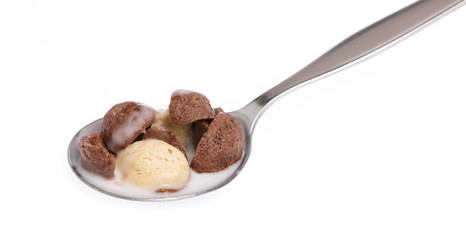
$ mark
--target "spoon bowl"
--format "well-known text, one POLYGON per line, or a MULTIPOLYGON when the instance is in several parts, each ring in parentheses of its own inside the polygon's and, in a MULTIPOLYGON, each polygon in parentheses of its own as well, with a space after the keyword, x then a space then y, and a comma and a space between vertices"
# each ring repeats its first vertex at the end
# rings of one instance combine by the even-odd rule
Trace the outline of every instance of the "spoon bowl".
MULTIPOLYGON (((349 37, 305 67, 290 77, 264 93, 242 108, 229 114, 235 117, 242 127, 244 142, 242 157, 238 162, 228 168, 217 173, 208 173, 200 174, 191 170, 191 177, 186 187, 176 192, 160 193, 132 190, 120 185, 117 181, 107 180, 89 173, 81 168, 81 157, 78 147, 78 143, 81 137, 100 130, 102 123, 102 119, 97 120, 80 129, 70 142, 68 150, 68 158, 70 166, 79 179, 91 187, 103 193, 119 198, 142 201, 160 201, 181 199, 200 195, 221 188, 230 182, 238 175, 245 165, 251 153, 252 134, 256 123, 261 114, 271 102, 284 93, 300 85, 314 81, 375 52, 385 46, 392 43, 428 22, 446 12, 454 7, 462 5, 465 0, 420 0, 384 18, 349 37)), ((121 177, 116 174, 116 178, 121 177)))
MULTIPOLYGON (((72 139, 69 145, 68 152, 68 157, 69 163, 74 173, 79 179, 90 187, 105 194, 115 197, 129 200, 146 201, 160 201, 173 200, 191 197, 209 192, 217 189, 227 184, 237 176, 245 164, 250 152, 251 146, 250 137, 249 133, 244 132, 246 137, 245 140, 242 157, 239 161, 228 168, 217 173, 206 173, 200 174, 191 170, 191 176, 187 186, 179 191, 174 192, 158 193, 141 189, 137 189, 120 184, 119 181, 120 176, 116 173, 115 180, 107 180, 100 176, 90 173, 81 167, 81 157, 78 146, 78 142, 82 137, 94 132, 101 131, 102 119, 98 119, 79 130, 72 139)), ((188 151, 188 157, 194 154, 188 151)))

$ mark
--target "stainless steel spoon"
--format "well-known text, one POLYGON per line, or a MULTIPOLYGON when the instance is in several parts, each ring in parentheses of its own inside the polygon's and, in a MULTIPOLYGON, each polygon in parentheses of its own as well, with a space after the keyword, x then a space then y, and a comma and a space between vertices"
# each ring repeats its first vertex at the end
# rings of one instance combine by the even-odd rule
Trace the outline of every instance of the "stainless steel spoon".
POLYGON ((90 178, 80 167, 80 156, 78 148, 78 141, 84 135, 100 130, 101 124, 101 119, 94 121, 80 130, 72 139, 68 149, 68 157, 71 168, 80 179, 91 187, 108 195, 126 199, 144 201, 159 201, 181 199, 195 196, 215 190, 227 184, 238 175, 248 160, 251 150, 252 136, 255 125, 262 112, 280 95, 304 83, 309 83, 356 61, 397 40, 421 26, 451 9, 463 5, 464 0, 420 0, 380 20, 352 35, 295 74, 264 93, 242 108, 230 113, 239 121, 242 127, 245 141, 242 159, 221 177, 212 182, 208 182, 201 188, 172 193, 147 196, 122 192, 111 188, 106 188, 95 182, 95 178, 90 178))

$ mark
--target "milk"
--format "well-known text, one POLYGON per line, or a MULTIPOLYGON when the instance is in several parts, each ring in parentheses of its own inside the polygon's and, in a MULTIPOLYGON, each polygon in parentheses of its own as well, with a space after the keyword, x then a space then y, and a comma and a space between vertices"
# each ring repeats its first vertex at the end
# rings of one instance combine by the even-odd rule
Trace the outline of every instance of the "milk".
POLYGON ((169 199, 187 195, 195 195, 196 193, 208 191, 210 189, 221 184, 227 180, 233 175, 240 165, 241 161, 240 161, 221 171, 213 173, 198 173, 190 169, 190 177, 185 187, 175 192, 171 192, 159 193, 154 190, 145 189, 131 184, 124 181, 121 172, 116 169, 114 178, 109 180, 104 178, 99 175, 90 172, 84 169, 79 165, 77 166, 76 171, 84 181, 92 187, 96 188, 107 194, 128 199, 147 201, 159 199, 169 199))

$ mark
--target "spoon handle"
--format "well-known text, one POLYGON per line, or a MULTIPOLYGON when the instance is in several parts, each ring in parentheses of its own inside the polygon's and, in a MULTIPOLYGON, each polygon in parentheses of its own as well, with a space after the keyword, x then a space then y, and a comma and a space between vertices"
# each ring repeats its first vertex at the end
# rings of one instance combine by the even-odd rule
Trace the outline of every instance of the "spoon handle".
POLYGON ((314 61, 290 77, 264 93, 243 108, 243 112, 254 122, 267 104, 276 97, 289 90, 301 84, 322 76, 342 67, 371 53, 379 49, 396 40, 426 23, 453 7, 463 2, 465 0, 420 0, 382 19, 363 29, 344 40, 314 61))

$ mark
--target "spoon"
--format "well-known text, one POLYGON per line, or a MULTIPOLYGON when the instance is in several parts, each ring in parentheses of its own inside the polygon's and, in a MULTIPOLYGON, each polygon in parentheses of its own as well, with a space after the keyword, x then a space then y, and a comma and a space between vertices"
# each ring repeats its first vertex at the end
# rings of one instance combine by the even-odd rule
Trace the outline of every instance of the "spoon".
POLYGON ((128 191, 114 186, 110 183, 88 173, 80 167, 81 158, 78 147, 78 143, 81 137, 101 129, 102 119, 97 120, 89 124, 78 131, 71 141, 68 150, 68 158, 70 166, 79 179, 91 187, 99 191, 112 196, 125 199, 143 201, 160 201, 180 199, 196 196, 215 190, 224 186, 234 179, 240 172, 246 163, 251 152, 252 135, 257 121, 266 108, 279 96, 298 86, 321 78, 336 70, 355 62, 384 47, 451 9, 456 6, 460 6, 464 0, 420 0, 378 21, 354 34, 343 41, 311 63, 290 77, 264 93, 239 110, 228 113, 236 118, 242 127, 243 133, 245 139, 242 157, 237 163, 218 174, 198 174, 191 171, 191 179, 186 188, 176 192, 148 195, 144 193, 128 191))

